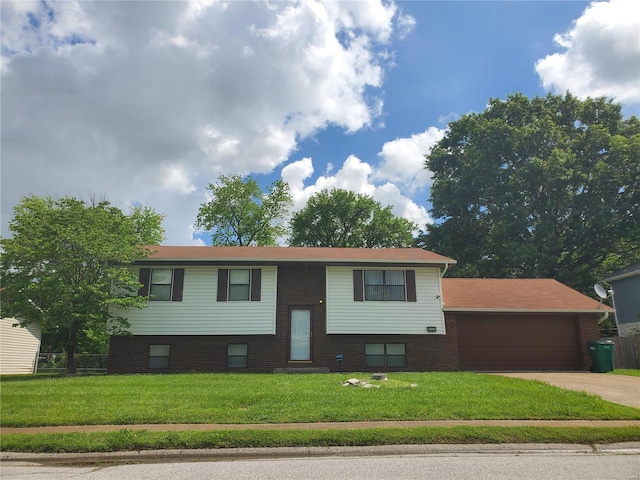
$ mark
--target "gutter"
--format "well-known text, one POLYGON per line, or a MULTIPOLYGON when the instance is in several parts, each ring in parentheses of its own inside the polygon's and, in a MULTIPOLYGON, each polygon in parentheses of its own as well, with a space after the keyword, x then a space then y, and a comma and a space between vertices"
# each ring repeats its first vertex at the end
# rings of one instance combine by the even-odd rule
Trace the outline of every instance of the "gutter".
POLYGON ((346 260, 304 259, 268 259, 246 258, 222 259, 172 259, 147 257, 146 259, 135 260, 131 265, 138 266, 152 265, 155 266, 168 266, 172 265, 187 266, 215 266, 238 265, 265 265, 269 266, 280 265, 306 265, 354 267, 382 267, 387 266, 399 268, 446 268, 453 263, 436 260, 418 262, 410 260, 390 260, 376 259, 361 260, 355 261, 351 259, 346 260))
POLYGON ((629 272, 625 273, 612 277, 606 278, 605 277, 604 282, 610 283, 612 281, 616 281, 631 277, 640 275, 640 270, 636 270, 629 272))
MULTIPOLYGON (((603 310, 601 309, 539 309, 495 308, 467 308, 445 307, 442 311, 449 312, 455 312, 498 313, 580 313, 603 314, 603 310)), ((604 312, 606 315, 616 310, 610 309, 604 312)))

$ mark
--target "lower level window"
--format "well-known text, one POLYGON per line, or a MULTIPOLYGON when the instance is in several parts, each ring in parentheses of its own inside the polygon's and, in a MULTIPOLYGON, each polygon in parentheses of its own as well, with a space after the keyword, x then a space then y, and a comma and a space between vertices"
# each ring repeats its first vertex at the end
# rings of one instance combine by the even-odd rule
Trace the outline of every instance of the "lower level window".
POLYGON ((149 350, 149 368, 156 369, 166 369, 169 367, 169 363, 170 345, 150 345, 149 350))
POLYGON ((246 368, 247 366, 248 348, 247 344, 228 344, 227 361, 227 366, 230 368, 246 368))
POLYGON ((365 345, 366 361, 366 367, 406 367, 406 351, 405 344, 399 343, 371 343, 365 345))

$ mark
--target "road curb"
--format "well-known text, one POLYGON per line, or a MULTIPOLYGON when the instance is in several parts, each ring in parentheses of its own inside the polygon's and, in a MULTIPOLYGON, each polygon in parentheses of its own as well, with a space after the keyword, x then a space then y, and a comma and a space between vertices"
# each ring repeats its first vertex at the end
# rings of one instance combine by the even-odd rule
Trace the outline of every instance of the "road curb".
POLYGON ((640 442, 627 442, 604 445, 560 444, 483 444, 465 445, 443 444, 421 445, 393 445, 362 447, 288 447, 266 448, 212 449, 188 450, 155 450, 128 452, 117 452, 70 454, 26 453, 0 452, 0 461, 23 464, 56 465, 79 465, 145 463, 175 463, 199 461, 223 461, 274 458, 331 457, 407 455, 457 455, 480 454, 528 455, 543 454, 623 454, 640 455, 640 442))

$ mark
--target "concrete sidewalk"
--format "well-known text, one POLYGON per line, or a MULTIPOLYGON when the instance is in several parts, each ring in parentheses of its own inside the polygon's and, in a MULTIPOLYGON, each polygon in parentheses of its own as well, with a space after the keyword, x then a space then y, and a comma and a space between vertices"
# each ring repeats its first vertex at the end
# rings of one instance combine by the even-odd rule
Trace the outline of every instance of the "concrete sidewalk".
POLYGON ((478 427, 487 426, 510 427, 531 426, 554 427, 611 427, 640 426, 640 420, 440 420, 438 421, 383 421, 359 422, 286 423, 260 424, 143 424, 121 425, 89 425, 67 426, 23 427, 6 427, 0 428, 0 434, 30 434, 41 433, 102 432, 117 431, 125 429, 134 430, 161 431, 184 431, 189 430, 198 431, 243 430, 347 430, 381 428, 453 427, 460 426, 474 426, 478 427))

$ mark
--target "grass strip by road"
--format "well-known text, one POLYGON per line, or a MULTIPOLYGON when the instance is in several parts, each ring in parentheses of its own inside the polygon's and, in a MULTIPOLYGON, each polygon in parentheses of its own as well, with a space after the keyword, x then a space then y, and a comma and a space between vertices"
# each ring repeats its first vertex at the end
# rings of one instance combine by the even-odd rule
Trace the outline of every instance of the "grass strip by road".
POLYGON ((475 419, 490 420, 517 419, 563 420, 582 419, 589 420, 640 419, 640 410, 604 401, 595 395, 558 388, 542 382, 463 372, 390 373, 386 382, 369 381, 370 374, 211 374, 147 375, 45 378, 36 380, 30 379, 2 378, 1 413, 0 424, 4 427, 67 425, 187 423, 255 424, 403 420, 426 420, 475 419), (365 379, 380 388, 345 387, 341 383, 351 377, 365 379))
POLYGON ((640 377, 640 369, 615 369, 612 373, 616 375, 618 375, 635 376, 640 377))
POLYGON ((74 453, 182 449, 206 449, 276 447, 361 446, 415 444, 489 444, 512 443, 544 443, 601 444, 636 441, 640 441, 640 427, 578 427, 570 428, 548 427, 480 427, 460 426, 458 427, 379 428, 356 430, 315 430, 277 431, 271 430, 150 432, 146 430, 121 430, 113 432, 85 433, 17 434, 3 435, 1 447, 3 452, 58 453, 74 453))

